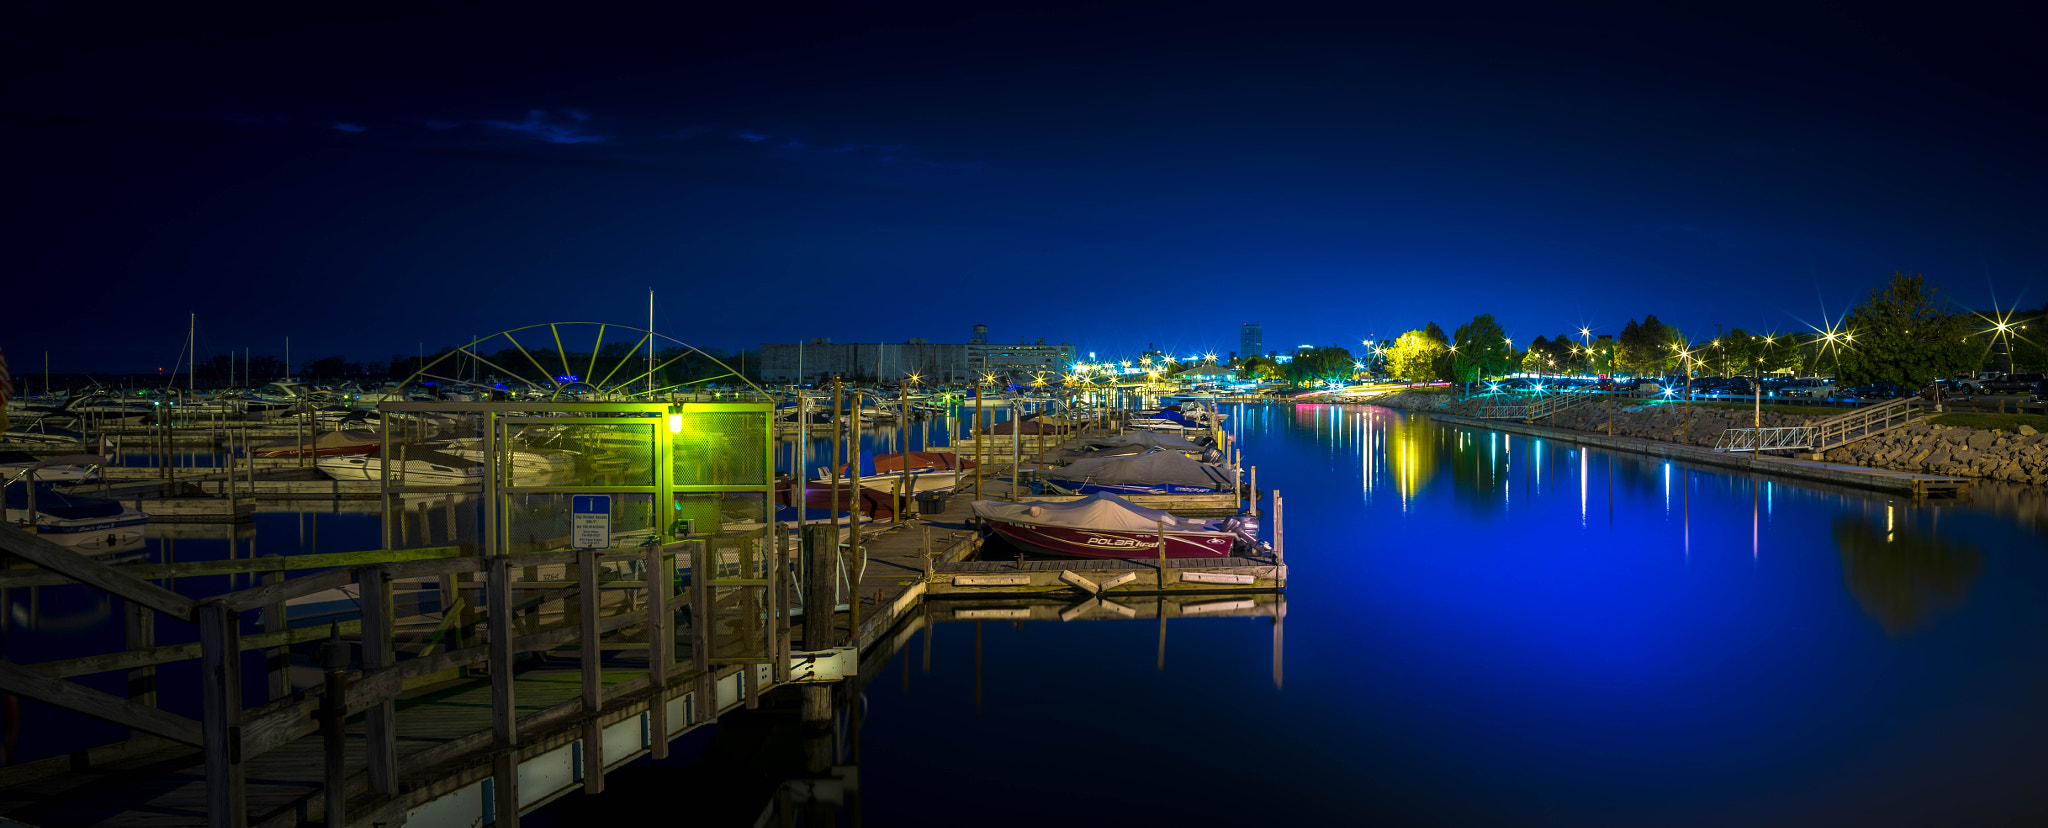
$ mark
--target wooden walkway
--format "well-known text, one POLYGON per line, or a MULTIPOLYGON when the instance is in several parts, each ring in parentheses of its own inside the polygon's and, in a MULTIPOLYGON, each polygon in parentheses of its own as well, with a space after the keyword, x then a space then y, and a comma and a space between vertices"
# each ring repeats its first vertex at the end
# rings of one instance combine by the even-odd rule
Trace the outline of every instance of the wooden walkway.
MULTIPOLYGON (((57 775, 0 789, 0 812, 39 828, 54 826, 193 826, 206 822, 205 765, 200 751, 160 740, 160 749, 84 771, 57 775)), ((398 757, 404 776, 426 776, 480 732, 488 736, 491 725, 491 684, 487 676, 439 683, 402 694, 397 701, 398 757)), ((317 733, 258 756, 246 766, 249 815, 253 825, 295 825, 320 815, 325 751, 317 733)), ((581 699, 580 673, 576 665, 550 665, 542 658, 515 676, 515 706, 523 718, 581 699)), ((359 716, 346 726, 348 765, 366 767, 365 723, 359 716)), ((604 670, 603 683, 610 688, 645 675, 645 667, 604 670)), ((540 728, 528 726, 523 735, 537 739, 540 728)))
MULTIPOLYGON (((824 677, 812 654, 792 653, 791 642, 805 640, 801 615, 764 628, 770 606, 795 606, 776 584, 795 585, 757 557, 727 588, 695 571, 696 540, 643 551, 535 552, 504 559, 471 558, 456 547, 303 557, 297 564, 341 567, 196 603, 147 584, 176 568, 282 570, 284 564, 235 561, 138 567, 114 573, 18 544, 18 553, 51 571, 14 581, 83 580, 187 622, 220 625, 206 657, 243 651, 225 664, 284 664, 279 642, 306 641, 305 631, 235 632, 234 612, 281 605, 289 597, 346 584, 386 583, 377 633, 362 640, 393 642, 347 675, 345 731, 347 824, 485 824, 505 806, 525 811, 571 790, 602 791, 604 771, 645 755, 665 756, 667 741, 785 681, 824 677), (388 583, 421 576, 441 578, 442 595, 463 595, 469 606, 435 616, 393 617, 388 583), (658 671, 650 658, 650 637, 672 654, 658 671), (653 584, 683 584, 675 572, 692 572, 683 593, 650 589, 653 584), (512 664, 512 680, 476 674, 512 664), (516 791, 493 790, 492 781, 517 777, 516 791), (437 652, 432 646, 444 630, 462 630, 437 652), (710 608, 712 622, 698 630, 699 608, 710 608), (577 647, 582 640, 602 641, 595 651, 577 647), (497 704, 509 687, 512 711, 497 704)), ((233 760, 201 749, 177 721, 160 721, 136 699, 95 701, 114 721, 157 722, 171 738, 144 734, 91 755, 0 769, 0 813, 36 826, 207 825, 220 762, 232 760, 250 825, 281 828, 321 822, 327 745, 316 728, 318 701, 299 691, 241 710, 238 699, 210 700, 206 722, 239 722, 240 733, 207 736, 251 746, 233 760)), ((971 479, 942 513, 861 528, 847 611, 832 615, 833 643, 870 655, 894 646, 902 621, 932 617, 924 598, 947 592, 958 573, 1019 571, 1016 561, 968 562, 982 547, 968 504, 975 496, 971 479)), ((1277 588, 1285 570, 1268 562, 1227 560, 1145 561, 1022 561, 1032 576, 1056 579, 1069 570, 1149 572, 1156 589, 1165 573, 1262 571, 1265 582, 1223 580, 1182 586, 1208 592, 1137 600, 1157 616, 1276 613, 1271 601, 1218 601, 1215 593, 1277 588)), ((1037 601, 1034 617, 1132 617, 1117 600, 1048 581, 1007 600, 1037 601)), ((94 670, 53 664, 19 666, 0 678, 55 694, 51 682, 94 670)), ((1009 467, 994 461, 982 467, 982 498, 1009 497, 1009 467)), ((132 673, 185 655, 160 653, 95 656, 132 673)))

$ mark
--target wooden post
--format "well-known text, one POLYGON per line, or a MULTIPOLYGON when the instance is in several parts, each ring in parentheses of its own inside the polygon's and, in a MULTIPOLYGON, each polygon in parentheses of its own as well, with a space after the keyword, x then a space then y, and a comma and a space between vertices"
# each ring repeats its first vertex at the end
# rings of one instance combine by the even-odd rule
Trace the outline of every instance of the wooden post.
MULTIPOLYGON (((126 643, 129 650, 144 650, 155 646, 155 611, 144 605, 131 601, 125 601, 126 643)), ((146 705, 156 706, 155 680, 156 670, 155 666, 143 666, 127 671, 128 690, 127 694, 130 700, 146 705)), ((0 610, 8 606, 4 600, 0 600, 0 610)))
POLYGON ((1163 518, 1156 520, 1157 566, 1157 584, 1163 588, 1167 583, 1166 558, 1167 560, 1166 547, 1167 541, 1163 518))
POLYGON ((1247 499, 1249 502, 1249 511, 1257 513, 1256 502, 1259 494, 1257 486, 1258 478, 1258 467, 1254 466, 1250 470, 1250 477, 1251 489, 1247 499))
MULTIPOLYGON (((369 674, 393 666, 392 634, 393 628, 390 580, 381 566, 370 566, 357 571, 358 602, 362 612, 362 660, 365 673, 369 674)), ((397 767, 396 744, 395 699, 387 697, 365 711, 366 758, 373 790, 381 794, 394 794, 397 767)))
POLYGON ((836 547, 836 530, 828 526, 812 525, 804 528, 802 545, 805 567, 805 622, 803 626, 803 649, 812 652, 829 649, 833 646, 836 597, 836 573, 834 566, 836 547))
POLYGON ((487 559, 487 616, 491 685, 493 740, 496 752, 493 757, 493 788, 498 827, 516 826, 518 821, 518 736, 516 724, 518 713, 515 707, 510 599, 511 584, 509 559, 504 556, 492 556, 487 559))
MULTIPOLYGON (((593 717, 602 709, 602 651, 598 625, 601 594, 598 581, 598 552, 594 549, 582 549, 578 551, 579 577, 579 617, 580 661, 583 699, 585 713, 593 717)), ((587 758, 592 746, 586 745, 586 767, 590 764, 587 758)))
MULTIPOLYGON (((671 666, 674 662, 674 614, 670 604, 675 580, 668 566, 671 560, 660 545, 648 546, 644 566, 647 585, 647 610, 649 618, 650 677, 657 687, 664 686, 671 666)), ((707 578, 711 576, 704 565, 693 559, 693 578, 707 578)))
MULTIPOLYGON (((291 691, 289 672, 290 653, 287 647, 274 647, 265 651, 270 693, 269 700, 275 701, 289 695, 291 691)), ((265 633, 280 633, 286 629, 287 604, 283 601, 278 601, 264 608, 264 619, 263 628, 265 633)), ((281 583, 285 577, 282 568, 264 574, 263 583, 267 585, 281 583)), ((278 556, 264 556, 270 558, 282 559, 278 556)))
POLYGON ((247 823, 245 791, 246 785, 239 742, 241 706, 240 691, 241 677, 236 615, 219 602, 209 601, 198 606, 202 659, 202 718, 206 780, 207 821, 210 828, 243 828, 247 823))
POLYGON ((1274 545, 1275 557, 1277 561, 1284 563, 1284 522, 1282 498, 1280 492, 1276 490, 1274 494, 1274 545))
POLYGON ((321 701, 321 727, 323 746, 323 791, 325 822, 326 826, 345 826, 346 787, 346 672, 349 661, 349 645, 341 639, 338 623, 330 626, 330 637, 320 648, 324 691, 321 701))

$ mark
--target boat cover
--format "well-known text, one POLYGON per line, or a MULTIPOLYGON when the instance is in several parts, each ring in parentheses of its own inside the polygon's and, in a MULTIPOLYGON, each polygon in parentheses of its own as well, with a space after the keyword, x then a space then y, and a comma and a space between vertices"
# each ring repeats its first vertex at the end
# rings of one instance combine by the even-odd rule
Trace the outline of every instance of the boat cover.
MULTIPOLYGON (((61 519, 80 520, 120 516, 124 510, 123 505, 117 501, 71 494, 50 488, 45 484, 38 484, 35 498, 37 512, 61 519)), ((26 484, 6 487, 5 500, 6 508, 16 510, 26 510, 28 506, 28 493, 26 484)))
POLYGON ((1146 431, 1139 431, 1113 437, 1101 438, 1091 438, 1083 441, 1084 445, 1103 448, 1138 446, 1149 448, 1164 448, 1182 451, 1201 451, 1202 447, 1181 437, 1146 431))
MULTIPOLYGON (((363 429, 346 429, 321 434, 314 439, 311 450, 316 452, 320 450, 375 445, 382 439, 377 432, 363 429)), ((256 456, 265 457, 298 456, 302 448, 298 440, 282 440, 259 446, 253 451, 256 456)))
POLYGON ((1113 494, 1099 493, 1070 502, 977 500, 970 503, 975 515, 988 520, 1098 531, 1125 531, 1138 532, 1158 529, 1162 520, 1166 527, 1184 530, 1205 531, 1213 529, 1213 521, 1183 519, 1164 511, 1139 506, 1113 494))
POLYGON ((1134 457, 1085 457, 1060 468, 1044 471, 1041 476, 1055 480, 1107 484, 1174 485, 1208 488, 1227 491, 1234 488, 1235 482, 1218 468, 1196 461, 1177 451, 1155 451, 1134 457))
POLYGON ((1006 420, 988 427, 981 433, 990 435, 999 434, 1006 435, 1011 434, 1013 428, 1021 428, 1023 434, 1042 434, 1054 432, 1054 427, 1049 423, 1042 423, 1035 413, 1021 418, 1021 426, 1017 426, 1018 420, 1006 420))

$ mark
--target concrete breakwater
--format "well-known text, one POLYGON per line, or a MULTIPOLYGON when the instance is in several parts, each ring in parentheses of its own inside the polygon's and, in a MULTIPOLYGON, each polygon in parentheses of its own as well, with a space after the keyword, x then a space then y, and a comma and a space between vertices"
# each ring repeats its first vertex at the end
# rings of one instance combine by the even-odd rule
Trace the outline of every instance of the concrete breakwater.
MULTIPOLYGON (((2014 431, 1938 425, 1921 422, 1825 453, 1824 460, 1870 467, 2048 485, 2048 434, 2024 425, 2014 431)), ((1615 435, 1683 444, 1712 447, 1725 429, 1754 427, 1756 419, 1752 411, 1693 406, 1688 421, 1685 406, 1671 403, 1643 404, 1634 400, 1616 400, 1612 410, 1612 428, 1615 435)), ((1403 392, 1371 398, 1369 404, 1409 410, 1480 416, 1487 404, 1478 400, 1454 401, 1449 394, 1403 392)), ((1606 433, 1610 416, 1608 406, 1598 401, 1559 412, 1553 421, 1556 427, 1588 432, 1606 433)), ((1764 411, 1761 424, 1767 428, 1807 425, 1822 418, 1764 411)), ((1551 417, 1543 417, 1538 422, 1553 425, 1551 417)))

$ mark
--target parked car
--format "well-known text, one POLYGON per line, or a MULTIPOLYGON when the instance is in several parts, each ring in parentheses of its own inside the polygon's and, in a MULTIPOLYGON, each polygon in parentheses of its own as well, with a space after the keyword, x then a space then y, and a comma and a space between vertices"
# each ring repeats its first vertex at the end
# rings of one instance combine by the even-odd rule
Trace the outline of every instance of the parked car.
POLYGON ((1858 399, 1874 399, 1879 400, 1900 398, 1907 395, 1903 388, 1893 381, 1881 380, 1850 389, 1850 394, 1858 399))
POLYGON ((1828 398, 1836 396, 1843 390, 1831 385, 1819 384, 1797 385, 1786 388, 1781 392, 1781 396, 1792 398, 1828 398))
POLYGON ((2035 384, 2029 399, 2029 403, 2041 403, 2048 402, 2048 380, 2044 380, 2035 384))
POLYGON ((2038 373, 2025 373, 2023 374, 2010 374, 2000 379, 1981 381, 1978 386, 1982 393, 2030 393, 2045 377, 2038 373))

